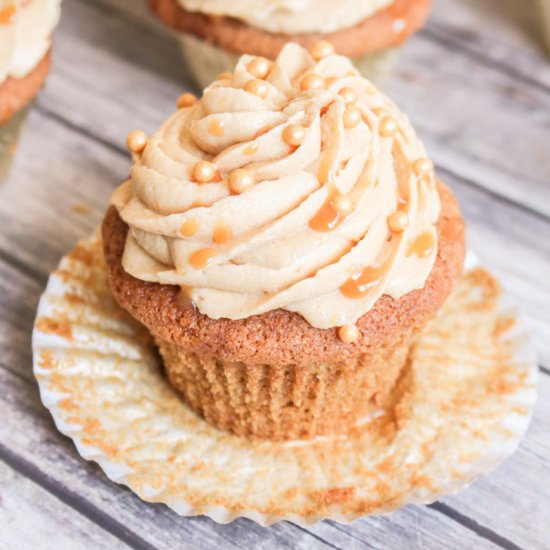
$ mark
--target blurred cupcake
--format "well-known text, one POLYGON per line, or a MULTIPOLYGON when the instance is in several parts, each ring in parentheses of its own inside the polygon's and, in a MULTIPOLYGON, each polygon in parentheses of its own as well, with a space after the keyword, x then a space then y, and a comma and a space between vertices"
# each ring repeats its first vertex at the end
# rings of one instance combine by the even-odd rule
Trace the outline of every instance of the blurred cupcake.
POLYGON ((151 7, 163 22, 178 31, 182 51, 195 79, 201 88, 213 81, 219 73, 233 69, 240 55, 247 53, 274 59, 287 41, 296 42, 308 48, 315 46, 319 49, 313 53, 318 57, 330 50, 332 44, 339 53, 351 57, 362 73, 372 81, 379 83, 392 65, 397 47, 425 22, 432 0, 182 0, 150 0, 151 7))
POLYGON ((540 20, 541 20, 543 31, 543 36, 548 54, 550 54, 550 0, 538 0, 540 8, 541 16, 540 20))
POLYGON ((298 44, 287 44, 274 63, 247 54, 241 57, 235 70, 209 86, 200 100, 188 93, 179 98, 177 111, 149 139, 140 131, 131 132, 127 141, 135 157, 130 178, 117 189, 103 223, 103 242, 112 291, 119 304, 148 328, 156 340, 170 381, 191 408, 217 427, 247 437, 290 439, 346 432, 389 397, 405 367, 411 339, 438 310, 461 275, 464 253, 464 226, 457 203, 448 188, 436 181, 432 163, 406 117, 388 99, 359 74, 347 57, 330 54, 317 60, 298 44))
POLYGON ((6 177, 15 150, 20 129, 25 118, 29 105, 42 86, 50 67, 49 55, 51 44, 51 34, 59 19, 61 0, 0 0, 0 182, 6 177))

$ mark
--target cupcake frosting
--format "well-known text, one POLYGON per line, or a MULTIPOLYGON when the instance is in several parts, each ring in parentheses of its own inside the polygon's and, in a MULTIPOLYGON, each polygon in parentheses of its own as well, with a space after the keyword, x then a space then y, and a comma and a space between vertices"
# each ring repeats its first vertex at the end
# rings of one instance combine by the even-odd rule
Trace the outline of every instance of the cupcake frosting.
POLYGON ((313 327, 324 328, 354 324, 384 294, 397 298, 424 285, 438 254, 436 224, 441 209, 431 162, 409 123, 396 107, 355 69, 349 59, 327 52, 327 46, 314 49, 315 57, 297 44, 286 45, 275 62, 243 55, 233 73, 225 74, 204 91, 202 99, 195 101, 187 95, 181 97, 180 108, 145 144, 145 136, 134 135, 129 143, 136 153, 130 179, 119 187, 111 199, 129 228, 122 266, 130 274, 142 280, 180 286, 200 311, 211 318, 240 319, 279 308, 300 313, 313 327))
POLYGON ((0 83, 9 77, 22 78, 32 71, 47 52, 51 45, 51 34, 59 19, 61 0, 0 0, 0 83))
POLYGON ((353 26, 361 21, 393 3, 394 0, 242 0, 178 0, 178 3, 188 11, 199 12, 211 15, 226 16, 236 18, 252 26, 269 32, 287 34, 310 33, 328 33, 353 26))

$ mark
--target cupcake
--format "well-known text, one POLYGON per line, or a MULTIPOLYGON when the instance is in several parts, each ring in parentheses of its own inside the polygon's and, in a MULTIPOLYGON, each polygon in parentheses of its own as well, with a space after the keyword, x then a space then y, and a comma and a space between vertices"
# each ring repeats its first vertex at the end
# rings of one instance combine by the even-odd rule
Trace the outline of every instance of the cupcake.
POLYGON ((543 32, 543 39, 545 40, 546 50, 550 55, 550 0, 538 0, 541 14, 541 20, 543 32))
POLYGON ((15 150, 19 133, 30 104, 42 86, 50 67, 51 34, 59 19, 61 0, 0 0, 0 182, 6 177, 15 150))
POLYGON ((329 53, 320 58, 296 43, 286 45, 273 63, 256 56, 242 55, 235 69, 207 87, 200 99, 186 93, 178 99, 178 110, 150 137, 136 130, 127 137, 134 161, 129 179, 115 191, 101 229, 112 294, 120 305, 151 332, 158 346, 169 381, 190 408, 216 427, 244 437, 282 440, 348 433, 391 399, 405 372, 412 339, 436 313, 461 275, 464 256, 464 224, 452 193, 434 175, 434 168, 407 118, 356 69, 349 58, 329 53))
POLYGON ((292 41, 309 48, 316 44, 315 58, 319 58, 331 50, 331 44, 342 54, 352 57, 359 70, 372 81, 380 82, 391 67, 397 47, 423 24, 429 12, 431 0, 261 0, 254 2, 247 0, 150 0, 151 7, 162 21, 177 31, 183 54, 195 80, 202 89, 220 73, 232 69, 241 54, 252 54, 270 59, 275 58, 286 43, 292 41))

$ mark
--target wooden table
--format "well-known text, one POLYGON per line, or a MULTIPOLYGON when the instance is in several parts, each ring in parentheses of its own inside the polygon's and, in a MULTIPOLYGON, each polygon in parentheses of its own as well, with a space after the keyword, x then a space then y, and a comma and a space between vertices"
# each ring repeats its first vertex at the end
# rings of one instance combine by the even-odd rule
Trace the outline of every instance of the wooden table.
POLYGON ((97 466, 80 458, 71 442, 57 432, 49 414, 41 404, 31 369, 31 332, 36 305, 50 272, 63 254, 98 224, 113 188, 129 173, 129 156, 124 145, 126 133, 136 127, 151 133, 174 108, 175 98, 189 86, 174 38, 151 18, 143 2, 135 0, 64 0, 62 22, 56 36, 53 73, 28 122, 11 176, 0 188, 0 545, 1 549, 42 548, 304 548, 550 548, 550 67, 534 30, 535 14, 528 0, 438 0, 428 26, 406 45, 387 91, 410 116, 436 162, 440 177, 453 186, 469 224, 469 242, 522 308, 537 343, 540 361, 540 396, 529 431, 516 454, 500 468, 461 493, 428 507, 407 507, 387 517, 365 518, 347 527, 328 521, 306 529, 285 522, 266 529, 244 519, 223 527, 206 518, 181 518, 164 506, 145 504, 128 490, 109 481, 97 466))

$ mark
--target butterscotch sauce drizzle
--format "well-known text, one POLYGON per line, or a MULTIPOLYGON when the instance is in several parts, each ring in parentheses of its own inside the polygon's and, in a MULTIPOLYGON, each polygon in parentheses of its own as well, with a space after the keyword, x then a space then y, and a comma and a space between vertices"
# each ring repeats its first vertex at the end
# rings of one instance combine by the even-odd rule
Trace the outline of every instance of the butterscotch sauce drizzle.
POLYGON ((343 217, 333 204, 332 198, 328 198, 310 221, 309 225, 313 230, 321 232, 327 232, 332 230, 342 221, 343 217))
POLYGON ((255 143, 251 143, 244 149, 243 153, 246 155, 254 155, 258 150, 258 145, 255 143))
POLYGON ((192 253, 189 257, 189 262, 192 267, 196 269, 201 269, 205 267, 212 259, 216 255, 216 251, 211 248, 204 248, 192 253))
POLYGON ((432 253, 436 244, 434 236, 431 232, 424 232, 415 238, 415 239, 409 246, 407 250, 407 256, 417 255, 420 258, 424 258, 429 257, 432 253))
POLYGON ((188 237, 193 235, 196 234, 199 229, 200 226, 198 221, 194 219, 190 219, 183 223, 180 229, 181 234, 184 236, 188 237))
POLYGON ((382 266, 376 267, 369 266, 351 276, 340 288, 342 294, 348 298, 357 299, 364 297, 371 288, 378 284, 384 275, 387 269, 387 265, 383 264, 382 266))
POLYGON ((224 134, 224 122, 220 120, 216 119, 210 121, 208 126, 208 130, 212 135, 220 137, 224 134))
POLYGON ((229 243, 232 239, 233 235, 231 229, 227 224, 223 222, 219 222, 214 228, 213 239, 215 243, 220 245, 229 243))

